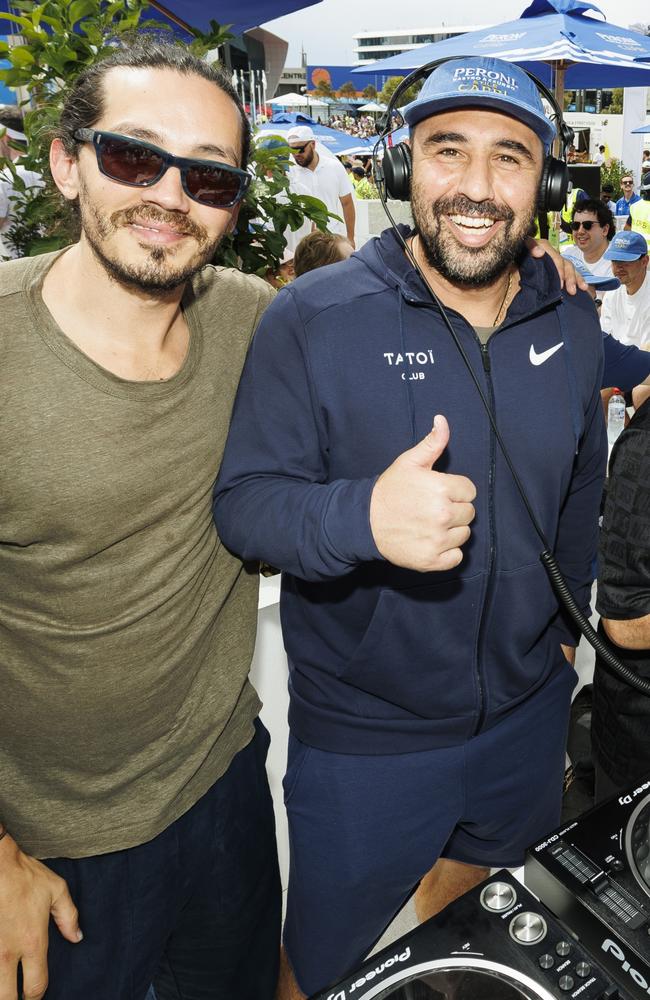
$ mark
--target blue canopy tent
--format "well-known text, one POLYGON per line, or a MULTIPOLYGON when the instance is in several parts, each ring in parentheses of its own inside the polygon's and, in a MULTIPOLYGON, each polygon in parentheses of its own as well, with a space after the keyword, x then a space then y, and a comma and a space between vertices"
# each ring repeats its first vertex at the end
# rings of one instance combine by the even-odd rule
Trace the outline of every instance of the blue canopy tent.
MULTIPOLYGON (((150 0, 151 11, 150 16, 162 18, 189 35, 189 26, 206 31, 210 29, 210 21, 214 20, 223 25, 229 25, 231 33, 238 35, 265 22, 321 2, 321 0, 248 0, 244 3, 236 0, 167 0, 163 3, 156 0, 150 0)), ((0 11, 15 13, 20 13, 16 8, 12 8, 11 0, 0 0, 0 11)))
POLYGON ((372 151, 374 143, 370 140, 348 134, 332 128, 317 123, 310 116, 300 113, 283 112, 275 114, 270 122, 260 127, 255 136, 279 135, 286 138, 292 126, 297 124, 310 125, 319 143, 336 156, 343 155, 350 149, 367 148, 368 156, 372 151))
POLYGON ((522 65, 555 91, 555 95, 561 106, 564 88, 572 89, 650 86, 650 64, 641 60, 650 59, 650 37, 587 14, 590 10, 602 14, 598 7, 587 0, 534 0, 519 19, 464 34, 430 45, 423 46, 373 64, 363 66, 363 72, 406 74, 430 61, 454 55, 479 55, 496 57, 522 65))

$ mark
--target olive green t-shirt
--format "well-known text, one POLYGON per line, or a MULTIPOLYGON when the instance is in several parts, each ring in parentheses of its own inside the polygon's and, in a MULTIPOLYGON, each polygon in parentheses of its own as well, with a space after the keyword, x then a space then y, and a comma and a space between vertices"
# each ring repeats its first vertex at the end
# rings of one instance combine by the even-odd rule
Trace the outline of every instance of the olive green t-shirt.
POLYGON ((41 298, 42 281, 56 254, 0 264, 0 816, 23 850, 40 857, 82 857, 130 847, 150 840, 191 807, 227 769, 234 755, 250 741, 260 703, 247 678, 254 645, 257 610, 257 575, 224 549, 217 536, 211 513, 212 490, 226 438, 234 398, 249 340, 274 291, 264 282, 229 269, 206 267, 193 281, 182 302, 191 337, 182 369, 165 382, 132 382, 112 374, 83 354, 56 324, 41 298))

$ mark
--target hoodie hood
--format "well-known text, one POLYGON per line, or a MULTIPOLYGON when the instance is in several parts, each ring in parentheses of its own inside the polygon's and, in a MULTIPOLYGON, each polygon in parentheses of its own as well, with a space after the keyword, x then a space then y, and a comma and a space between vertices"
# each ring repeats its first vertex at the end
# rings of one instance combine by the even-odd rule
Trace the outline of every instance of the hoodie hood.
MULTIPOLYGON (((386 285, 399 289, 406 301, 414 305, 418 303, 429 306, 433 303, 429 291, 407 256, 393 228, 383 231, 380 237, 366 243, 355 255, 386 285)), ((560 279, 555 266, 548 254, 540 259, 533 258, 526 250, 518 262, 521 286, 518 294, 508 310, 507 323, 515 322, 519 319, 532 314, 558 300, 561 293, 560 279)), ((413 235, 413 230, 401 224, 398 228, 404 240, 413 235)))

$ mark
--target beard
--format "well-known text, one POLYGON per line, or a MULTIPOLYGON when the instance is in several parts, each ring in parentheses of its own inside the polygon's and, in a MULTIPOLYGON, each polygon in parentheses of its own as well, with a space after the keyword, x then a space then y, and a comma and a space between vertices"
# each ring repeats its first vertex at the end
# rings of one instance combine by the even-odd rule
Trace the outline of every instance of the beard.
POLYGON ((140 205, 117 211, 108 217, 103 216, 87 195, 87 191, 82 184, 79 195, 79 206, 82 231, 94 255, 112 279, 122 285, 148 293, 162 293, 172 291, 182 285, 212 260, 222 236, 211 239, 205 229, 181 213, 169 212, 151 205, 140 205), (130 264, 107 247, 107 240, 121 228, 136 222, 164 223, 177 232, 185 234, 196 241, 196 248, 190 259, 180 263, 174 259, 181 247, 160 245, 140 244, 146 255, 145 260, 130 264))
POLYGON ((474 202, 461 195, 440 199, 432 204, 428 203, 419 185, 414 181, 411 194, 411 205, 415 230, 429 265, 451 283, 475 288, 489 286, 514 262, 520 259, 525 249, 527 239, 534 231, 536 203, 532 202, 527 211, 517 217, 509 206, 486 201, 474 202), (483 247, 465 247, 456 239, 443 220, 447 215, 460 215, 472 217, 486 217, 504 222, 499 233, 483 247))

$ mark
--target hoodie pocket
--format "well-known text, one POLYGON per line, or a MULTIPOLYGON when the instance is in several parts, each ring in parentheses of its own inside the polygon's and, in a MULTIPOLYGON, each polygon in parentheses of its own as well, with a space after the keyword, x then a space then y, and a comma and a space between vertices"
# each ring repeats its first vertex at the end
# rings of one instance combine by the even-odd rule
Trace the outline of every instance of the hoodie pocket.
POLYGON ((477 698, 475 663, 476 639, 482 599, 483 573, 471 577, 400 590, 383 590, 364 636, 353 655, 339 675, 341 680, 423 718, 440 718, 466 715, 476 710, 477 698))

